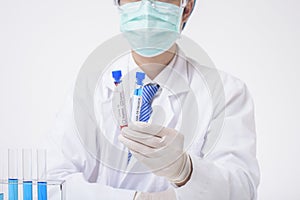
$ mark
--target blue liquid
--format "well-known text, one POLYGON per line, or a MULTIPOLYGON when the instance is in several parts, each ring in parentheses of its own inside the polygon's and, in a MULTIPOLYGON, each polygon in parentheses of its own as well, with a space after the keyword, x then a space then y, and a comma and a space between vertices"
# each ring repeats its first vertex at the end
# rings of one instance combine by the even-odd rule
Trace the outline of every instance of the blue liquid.
POLYGON ((141 88, 136 89, 134 91, 134 95, 138 96, 142 96, 143 89, 141 88))
POLYGON ((38 182, 38 200, 47 200, 47 182, 38 182))
POLYGON ((0 200, 4 200, 4 194, 2 193, 0 193, 0 200))
POLYGON ((32 181, 24 181, 23 184, 23 200, 32 200, 32 181))
POLYGON ((12 200, 18 200, 18 179, 8 179, 9 187, 9 198, 7 199, 12 200))

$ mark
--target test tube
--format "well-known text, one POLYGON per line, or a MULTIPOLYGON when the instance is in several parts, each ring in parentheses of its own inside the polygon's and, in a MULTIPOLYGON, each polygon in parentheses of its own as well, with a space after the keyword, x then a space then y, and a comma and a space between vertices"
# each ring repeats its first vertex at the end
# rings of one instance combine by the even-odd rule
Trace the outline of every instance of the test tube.
POLYGON ((8 152, 8 175, 9 173, 8 182, 9 187, 8 190, 9 190, 8 193, 9 193, 8 198, 10 200, 18 200, 18 150, 16 149, 9 149, 8 152))
POLYGON ((4 200, 4 192, 3 183, 1 183, 0 188, 0 200, 4 200))
POLYGON ((4 200, 4 162, 5 164, 4 159, 3 150, 0 150, 0 200, 4 200))
POLYGON ((0 200, 3 200, 4 198, 4 188, 3 184, 4 184, 2 179, 3 177, 3 166, 0 166, 0 200))
POLYGON ((4 194, 3 183, 1 183, 0 188, 0 200, 3 200, 4 198, 4 194))
POLYGON ((142 99, 143 85, 143 81, 145 78, 145 73, 141 72, 136 72, 136 81, 133 98, 132 104, 131 119, 133 121, 140 121, 140 114, 142 103, 142 99))
POLYGON ((37 152, 37 163, 38 187, 38 200, 47 200, 47 169, 46 154, 47 154, 45 149, 38 149, 37 152))
POLYGON ((115 96, 113 100, 115 102, 114 104, 116 108, 114 108, 114 110, 116 109, 115 113, 117 118, 118 123, 121 129, 128 126, 128 122, 127 115, 126 105, 124 89, 123 84, 121 78, 122 78, 122 74, 121 70, 117 70, 112 72, 112 76, 114 79, 114 83, 116 87, 115 92, 115 96))
POLYGON ((22 153, 23 169, 23 200, 32 200, 32 150, 30 149, 23 149, 22 153))

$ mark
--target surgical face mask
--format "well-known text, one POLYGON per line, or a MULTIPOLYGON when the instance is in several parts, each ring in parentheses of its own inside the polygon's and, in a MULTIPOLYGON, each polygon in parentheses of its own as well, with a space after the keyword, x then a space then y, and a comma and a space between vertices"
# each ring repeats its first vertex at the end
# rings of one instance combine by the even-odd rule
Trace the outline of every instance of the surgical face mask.
POLYGON ((146 0, 142 0, 142 1, 130 3, 120 6, 121 22, 121 31, 127 39, 131 46, 133 50, 142 56, 147 57, 153 57, 161 54, 164 52, 169 50, 175 42, 180 36, 181 30, 181 23, 184 7, 158 1, 155 1, 155 3, 146 0))

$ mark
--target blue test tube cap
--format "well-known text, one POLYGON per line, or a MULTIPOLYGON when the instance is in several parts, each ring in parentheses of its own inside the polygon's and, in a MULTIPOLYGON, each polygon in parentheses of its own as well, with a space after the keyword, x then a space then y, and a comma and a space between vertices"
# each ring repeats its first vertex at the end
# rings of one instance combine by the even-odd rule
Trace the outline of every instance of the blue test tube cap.
POLYGON ((145 73, 141 72, 136 72, 136 83, 139 85, 143 85, 143 81, 145 78, 145 73))
POLYGON ((112 72, 112 77, 114 78, 115 82, 120 83, 121 81, 122 74, 121 70, 117 70, 112 72))

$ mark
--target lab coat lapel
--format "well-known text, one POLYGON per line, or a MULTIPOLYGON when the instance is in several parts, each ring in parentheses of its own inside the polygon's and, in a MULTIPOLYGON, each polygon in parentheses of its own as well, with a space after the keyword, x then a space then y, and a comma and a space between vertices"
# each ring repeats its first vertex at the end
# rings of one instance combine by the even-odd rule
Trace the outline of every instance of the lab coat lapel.
MULTIPOLYGON (((167 111, 165 114, 166 121, 165 121, 164 125, 170 127, 175 128, 177 124, 178 118, 178 112, 180 112, 180 107, 183 105, 180 105, 184 100, 186 96, 190 89, 188 81, 187 60, 183 52, 179 48, 173 65, 169 65, 153 80, 162 86, 162 100, 161 102, 165 111, 167 111)), ((155 111, 153 117, 156 115, 157 119, 161 118, 161 111, 155 111)))

